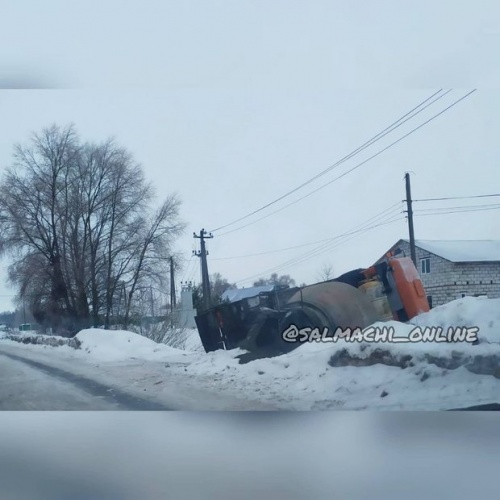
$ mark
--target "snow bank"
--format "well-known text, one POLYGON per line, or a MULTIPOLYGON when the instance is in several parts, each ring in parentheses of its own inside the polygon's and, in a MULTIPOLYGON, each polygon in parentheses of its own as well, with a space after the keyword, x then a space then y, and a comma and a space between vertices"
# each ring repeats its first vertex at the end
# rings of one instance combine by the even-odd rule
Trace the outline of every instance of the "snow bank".
POLYGON ((500 381, 492 376, 474 374, 462 367, 454 370, 449 370, 421 361, 404 369, 379 363, 368 366, 345 366, 333 367, 329 365, 330 358, 343 347, 331 344, 307 344, 287 354, 273 358, 256 360, 240 366, 236 357, 243 352, 239 350, 214 352, 196 359, 184 369, 187 375, 206 380, 209 373, 215 387, 222 387, 248 398, 258 399, 286 408, 301 410, 349 409, 434 410, 457 408, 498 401, 500 391, 500 381))
POLYGON ((500 345, 492 342, 499 339, 500 315, 500 299, 485 299, 469 297, 452 302, 419 316, 410 324, 395 322, 377 323, 371 326, 393 326, 396 337, 407 337, 416 326, 443 327, 479 327, 479 338, 489 340, 481 344, 428 342, 410 343, 376 343, 339 341, 335 343, 308 343, 280 357, 259 359, 240 366, 237 356, 245 351, 218 351, 200 356, 189 364, 186 372, 196 377, 211 375, 214 381, 234 390, 238 390, 252 397, 260 396, 266 401, 291 403, 296 409, 326 409, 330 408, 361 409, 383 408, 388 409, 423 409, 434 410, 456 408, 498 401, 500 397, 500 345))
POLYGON ((465 297, 435 308, 412 319, 411 323, 420 326, 449 327, 478 327, 480 340, 493 343, 500 343, 500 299, 494 299, 469 297, 465 297))
POLYGON ((80 341, 82 350, 100 361, 117 361, 131 359, 160 360, 183 354, 181 350, 162 344, 158 344, 151 340, 143 336, 128 331, 120 330, 88 329, 79 332, 75 337, 80 341))

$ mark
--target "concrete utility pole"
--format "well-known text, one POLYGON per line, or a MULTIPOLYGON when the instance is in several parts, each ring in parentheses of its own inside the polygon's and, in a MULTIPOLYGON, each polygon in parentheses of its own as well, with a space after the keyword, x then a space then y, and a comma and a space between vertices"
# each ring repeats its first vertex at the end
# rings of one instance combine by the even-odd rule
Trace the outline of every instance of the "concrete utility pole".
POLYGON ((410 250, 411 254, 411 258, 416 268, 417 267, 416 256, 415 242, 413 221, 412 200, 411 195, 410 176, 408 172, 405 174, 406 190, 406 197, 408 220, 409 232, 410 250))
POLYGON ((150 301, 151 313, 152 319, 154 316, 154 306, 153 289, 151 285, 150 287, 150 301))
POLYGON ((174 267, 174 263, 172 255, 169 260, 170 260, 170 293, 171 311, 173 311, 176 306, 176 295, 175 286, 174 267))
POLYGON ((208 272, 207 257, 208 253, 205 246, 205 239, 213 238, 212 233, 208 234, 203 228, 199 235, 192 233, 194 238, 200 239, 200 251, 193 251, 193 255, 199 256, 201 260, 201 269, 203 300, 203 305, 205 310, 209 310, 211 306, 210 289, 209 276, 208 272))
POLYGON ((173 257, 171 256, 169 260, 170 260, 170 304, 171 322, 171 326, 173 326, 173 320, 174 310, 176 306, 176 296, 175 287, 174 266, 173 257))

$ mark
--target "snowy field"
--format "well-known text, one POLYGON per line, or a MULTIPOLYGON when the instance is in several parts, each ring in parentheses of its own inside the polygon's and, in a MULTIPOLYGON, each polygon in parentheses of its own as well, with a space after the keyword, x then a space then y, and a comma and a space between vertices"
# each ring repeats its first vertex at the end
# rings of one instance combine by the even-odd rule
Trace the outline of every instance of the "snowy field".
MULTIPOLYGON (((456 408, 488 403, 500 402, 500 343, 500 299, 491 299, 466 297, 436 308, 415 318, 410 325, 391 321, 385 324, 395 327, 397 336, 406 336, 413 327, 479 327, 479 345, 467 343, 357 343, 342 341, 335 343, 308 343, 280 357, 256 360, 241 366, 235 357, 245 352, 239 350, 204 353, 196 330, 189 330, 183 350, 154 342, 133 332, 92 329, 81 331, 76 337, 81 343, 81 348, 76 350, 68 346, 52 346, 21 344, 4 338, 0 340, 1 345, 17 345, 27 356, 62 368, 74 370, 107 384, 125 389, 146 391, 148 396, 160 401, 168 396, 167 387, 182 383, 194 391, 189 397, 196 398, 205 393, 262 403, 262 408, 302 410, 344 409, 417 410, 435 410, 456 408)), ((204 402, 192 403, 191 408, 203 409, 204 402)), ((205 408, 217 409, 215 403, 205 408)))

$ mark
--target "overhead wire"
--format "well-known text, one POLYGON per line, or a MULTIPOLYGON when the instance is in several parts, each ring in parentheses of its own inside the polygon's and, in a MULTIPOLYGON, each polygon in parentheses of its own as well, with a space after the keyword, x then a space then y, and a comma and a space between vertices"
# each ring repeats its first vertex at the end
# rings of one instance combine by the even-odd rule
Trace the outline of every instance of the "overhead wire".
MULTIPOLYGON (((385 224, 393 222, 393 220, 388 221, 387 217, 394 217, 394 211, 401 202, 398 202, 385 210, 356 226, 351 230, 339 235, 330 238, 318 247, 275 266, 259 273, 254 276, 239 280, 235 283, 239 283, 250 280, 255 277, 258 277, 290 265, 298 264, 305 260, 307 260, 329 250, 335 241, 350 235, 385 224), (378 223, 366 228, 367 225, 374 222, 378 223)), ((397 219, 402 219, 399 215, 397 219)))
MULTIPOLYGON (((317 244, 331 241, 332 237, 317 240, 317 241, 294 246, 262 252, 244 255, 228 257, 213 258, 210 260, 228 260, 232 259, 243 258, 266 255, 273 253, 278 253, 307 246, 311 246, 317 244)), ((383 211, 369 219, 366 222, 372 221, 373 219, 377 218, 383 214, 388 211, 394 210, 397 206, 402 204, 402 202, 397 202, 383 211)))
POLYGON ((489 203, 491 204, 471 205, 466 205, 446 207, 441 207, 425 208, 414 210, 414 212, 423 212, 436 211, 447 210, 460 209, 458 210, 465 209, 471 209, 480 208, 495 207, 500 206, 500 203, 489 203))
POLYGON ((420 213, 417 212, 413 215, 417 217, 424 216, 434 216, 447 214, 462 213, 466 213, 482 211, 487 211, 496 210, 500 209, 500 205, 496 205, 496 206, 487 207, 483 208, 469 209, 458 210, 448 211, 443 211, 427 213, 420 213))
POLYGON ((447 197, 435 198, 424 198, 420 199, 412 200, 412 202, 417 202, 438 201, 450 200, 467 199, 481 198, 492 197, 499 197, 500 193, 498 194, 484 194, 480 195, 462 196, 447 197))
POLYGON ((212 233, 233 225, 271 206, 301 189, 312 182, 340 165, 376 142, 411 119, 431 105, 448 94, 452 90, 450 89, 425 106, 422 106, 437 95, 441 93, 443 89, 440 89, 390 125, 374 136, 350 153, 303 183, 279 197, 244 216, 211 230, 212 233), (416 112, 411 115, 415 110, 416 112))
POLYGON ((403 217, 399 216, 390 220, 349 233, 339 235, 339 238, 344 237, 344 239, 331 245, 320 248, 312 254, 306 254, 294 260, 293 259, 254 275, 237 281, 236 284, 247 282, 266 275, 273 272, 280 271, 288 267, 302 263, 327 251, 329 251, 364 233, 375 228, 387 225, 404 219, 403 217))
POLYGON ((413 129, 398 139, 363 161, 359 163, 345 172, 326 183, 320 186, 312 191, 275 211, 265 215, 257 220, 250 222, 245 225, 218 235, 219 237, 236 231, 255 223, 283 210, 288 207, 305 199, 328 186, 352 172, 397 144, 420 129, 427 124, 453 107, 476 91, 477 89, 472 90, 460 98, 413 129))
POLYGON ((184 278, 188 276, 188 272, 191 264, 192 264, 193 260, 193 255, 191 255, 187 263, 182 276, 181 283, 185 281, 184 278))

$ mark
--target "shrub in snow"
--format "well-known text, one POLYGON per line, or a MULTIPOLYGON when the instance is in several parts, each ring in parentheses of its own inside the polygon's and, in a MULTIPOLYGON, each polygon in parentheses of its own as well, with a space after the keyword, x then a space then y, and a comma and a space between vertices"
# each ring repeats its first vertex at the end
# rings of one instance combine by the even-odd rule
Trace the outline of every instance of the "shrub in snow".
POLYGON ((158 323, 150 325, 146 328, 138 326, 133 326, 129 327, 130 331, 137 333, 157 343, 166 345, 178 349, 190 351, 204 352, 198 332, 196 329, 172 327, 169 322, 158 322, 158 323))

